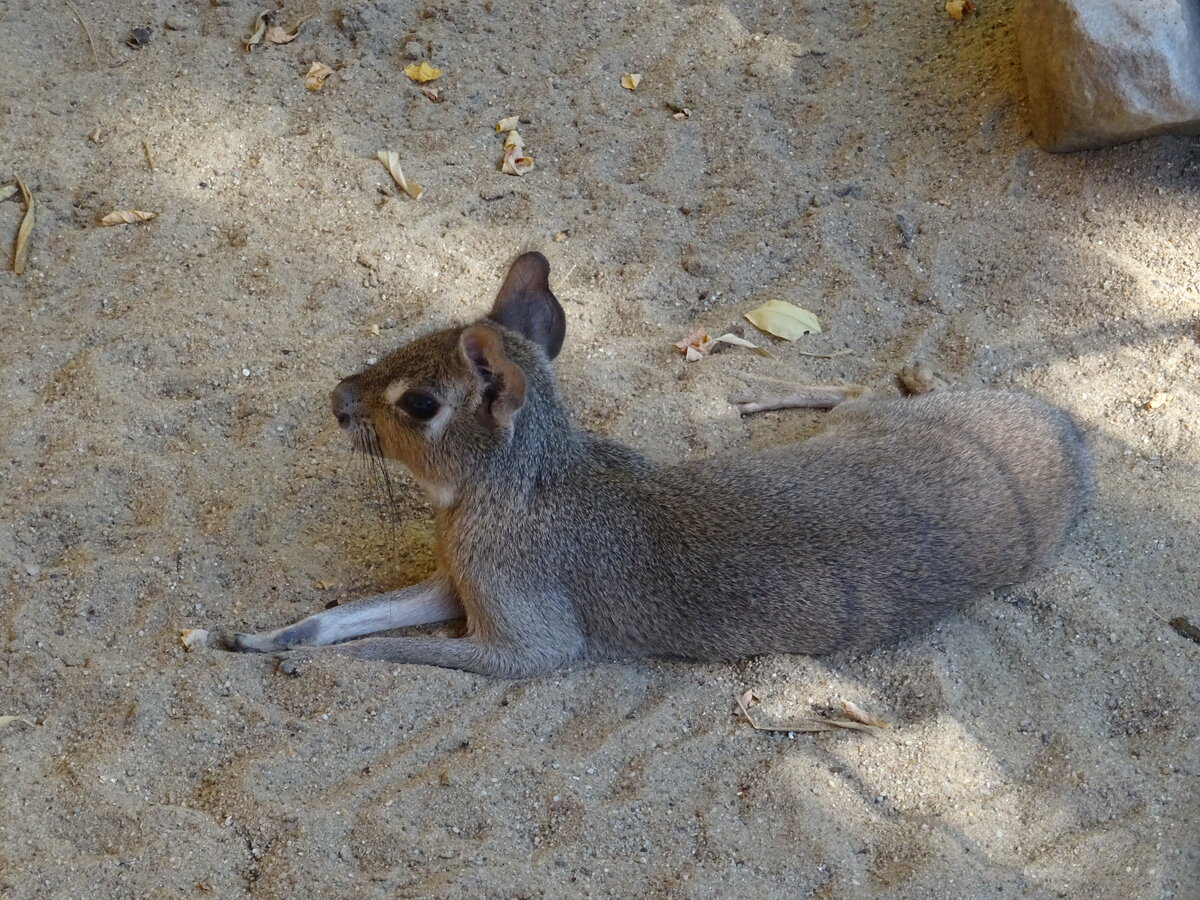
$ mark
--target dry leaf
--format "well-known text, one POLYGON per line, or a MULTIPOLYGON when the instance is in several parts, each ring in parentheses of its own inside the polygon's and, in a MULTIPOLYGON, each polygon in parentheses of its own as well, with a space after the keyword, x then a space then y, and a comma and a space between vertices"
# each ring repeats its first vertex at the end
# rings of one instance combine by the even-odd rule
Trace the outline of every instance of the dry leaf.
POLYGON ((381 150, 377 152, 377 157, 387 170, 399 187, 415 200, 419 200, 424 193, 424 189, 417 184, 406 179, 399 163, 399 155, 396 151, 381 150))
POLYGON ((496 124, 495 129, 498 132, 508 132, 517 129, 519 122, 519 116, 511 116, 500 119, 496 124))
POLYGON ((206 647, 209 635, 208 631, 204 629, 188 629, 181 632, 178 639, 181 646, 188 652, 206 647))
POLYGON ((266 31, 266 39, 269 44, 285 44, 294 40, 298 35, 299 31, 297 30, 290 32, 279 26, 271 26, 266 31))
POLYGON ((808 334, 818 334, 822 331, 819 321, 815 315, 808 311, 783 301, 772 300, 745 314, 746 318, 758 328, 775 336, 791 341, 808 334))
POLYGON ((31 727, 35 727, 33 723, 23 717, 8 715, 0 716, 0 728, 6 727, 16 722, 21 722, 31 727))
POLYGON ((267 22, 270 11, 263 11, 256 17, 251 35, 243 39, 243 43, 244 49, 248 52, 252 51, 253 47, 259 44, 262 40, 266 32, 267 22))
POLYGON ((1144 405, 1145 410, 1156 410, 1164 406, 1172 400, 1172 395, 1162 392, 1156 392, 1144 405))
POLYGON ((144 222, 154 218, 157 214, 155 212, 135 210, 116 210, 104 216, 99 220, 100 224, 106 226, 125 224, 134 224, 144 222))
POLYGON ((439 94, 438 90, 434 88, 425 87, 421 88, 421 92, 426 98, 435 103, 440 103, 439 94))
POLYGON ((35 223, 34 202, 31 194, 20 178, 15 178, 16 184, 20 191, 25 205, 25 212, 18 230, 14 246, 13 271, 19 275, 24 273, 28 247, 28 240, 35 223))
POLYGON ((888 727, 888 723, 866 713, 855 705, 843 701, 842 706, 848 718, 805 717, 800 719, 773 723, 756 721, 749 708, 760 699, 749 689, 738 698, 738 707, 751 726, 757 730, 775 732, 819 732, 840 729, 863 731, 873 731, 883 727, 888 727), (861 719, 853 716, 860 715, 861 719), (868 718, 871 722, 863 721, 868 718))
POLYGON ((0 185, 0 203, 8 199, 17 193, 18 190, 16 182, 11 182, 0 185))
POLYGON ((945 10, 953 19, 961 21, 966 14, 971 14, 974 10, 974 3, 970 0, 950 0, 945 5, 945 10))
POLYGON ((1172 618, 1168 623, 1177 634, 1194 642, 1200 644, 1200 628, 1192 624, 1186 616, 1178 616, 1172 618))
POLYGON ((534 166, 533 158, 525 154, 522 139, 517 130, 510 130, 507 135, 504 146, 504 155, 501 165, 501 171, 506 174, 520 176, 531 170, 534 166))
POLYGON ((742 347, 749 349, 758 355, 769 358, 774 358, 774 354, 765 348, 761 348, 749 341, 735 334, 728 333, 712 339, 715 342, 719 342, 742 347))
POLYGON ((856 704, 851 701, 842 700, 839 704, 847 718, 864 725, 879 728, 885 728, 889 727, 889 723, 881 718, 868 713, 856 704))
POLYGON ((333 73, 333 69, 326 65, 319 62, 313 62, 305 77, 305 86, 310 91, 318 91, 322 89, 326 78, 333 73))
POLYGON ((699 329, 673 344, 685 357, 689 361, 696 361, 707 355, 711 351, 713 342, 704 329, 699 329))
POLYGON ((424 83, 435 80, 440 77, 441 71, 440 69, 431 65, 428 62, 424 61, 419 64, 412 64, 408 66, 403 70, 405 75, 415 82, 420 83, 424 83))
POLYGON ((298 21, 289 30, 279 26, 272 26, 267 29, 266 34, 266 40, 272 44, 285 44, 295 40, 299 33, 303 24, 309 20, 312 16, 306 16, 298 21))
POLYGON ((631 91, 636 90, 642 79, 642 75, 635 73, 628 73, 621 76, 620 82, 621 86, 631 91))

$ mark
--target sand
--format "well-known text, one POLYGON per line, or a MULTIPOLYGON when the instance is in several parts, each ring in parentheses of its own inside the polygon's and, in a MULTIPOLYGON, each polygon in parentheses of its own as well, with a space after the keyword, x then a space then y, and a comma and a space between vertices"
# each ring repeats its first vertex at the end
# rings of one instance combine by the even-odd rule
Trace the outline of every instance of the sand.
MULTIPOLYGON (((14 169, 32 188, 39 208, 26 274, 0 273, 0 714, 24 718, 0 728, 0 897, 1196 897, 1200 878, 1196 705, 1200 649, 1165 622, 1181 614, 1200 623, 1200 331, 1200 139, 1171 137, 1083 155, 1047 156, 1030 142, 1009 0, 988 0, 958 25, 936 3, 513 4, 293 3, 276 16, 281 25, 313 13, 294 43, 246 53, 239 44, 260 7, 240 2, 75 2, 96 50, 67 4, 12 0, 0 6, 0 178, 14 169), (1056 565, 1027 583, 970 602, 936 629, 897 646, 820 658, 768 657, 727 666, 645 661, 593 665, 518 683, 441 670, 325 660, 288 679, 264 658, 182 650, 178 630, 215 623, 255 630, 422 578, 432 569, 430 507, 398 469, 395 525, 327 411, 335 381, 419 333, 483 313, 509 260, 525 246, 545 251, 568 316, 568 342, 555 367, 580 422, 666 460, 781 442, 817 431, 820 414, 788 411, 739 420, 725 399, 752 377, 863 383, 888 393, 901 366, 924 358, 953 386, 1020 387, 1074 410, 1095 449, 1099 492, 1056 565), (772 297, 812 309, 827 330, 790 346, 746 329, 776 352, 776 362, 738 350, 686 364, 670 344, 700 325, 720 334, 772 297), (748 688, 778 717, 848 698, 894 723, 880 733, 755 733, 733 710, 748 688), (520 179, 498 173, 502 142, 492 125, 514 114, 537 168, 520 179), (434 104, 402 75, 409 48, 443 68, 434 104), (399 197, 374 153, 393 148, 425 197, 399 197), (122 207, 157 212, 145 225, 99 228, 96 217, 122 207), (303 74, 316 59, 337 69, 318 94, 305 91, 303 74), (141 24, 153 29, 142 50, 123 42, 141 24), (626 71, 645 76, 633 94, 618 84, 626 71)), ((22 207, 0 203, 0 242, 10 247, 22 207)))

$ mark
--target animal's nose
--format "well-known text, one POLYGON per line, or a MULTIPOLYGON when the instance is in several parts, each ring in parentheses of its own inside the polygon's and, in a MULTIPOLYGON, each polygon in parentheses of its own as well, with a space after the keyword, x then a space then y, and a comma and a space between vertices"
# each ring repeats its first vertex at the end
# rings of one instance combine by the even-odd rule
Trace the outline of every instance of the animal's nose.
POLYGON ((346 427, 353 416, 357 413, 360 397, 358 390, 349 378, 340 382, 333 391, 331 397, 331 411, 341 427, 346 427))

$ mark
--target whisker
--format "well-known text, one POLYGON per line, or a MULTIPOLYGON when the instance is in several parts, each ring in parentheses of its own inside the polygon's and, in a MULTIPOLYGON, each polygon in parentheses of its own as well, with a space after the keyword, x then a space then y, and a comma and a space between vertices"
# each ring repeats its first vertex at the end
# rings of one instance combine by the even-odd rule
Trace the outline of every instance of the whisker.
POLYGON ((366 433, 369 453, 373 462, 378 481, 382 486, 386 499, 387 519, 390 525, 393 541, 395 537, 395 532, 398 519, 394 486, 386 460, 379 445, 378 436, 374 429, 367 429, 366 433))

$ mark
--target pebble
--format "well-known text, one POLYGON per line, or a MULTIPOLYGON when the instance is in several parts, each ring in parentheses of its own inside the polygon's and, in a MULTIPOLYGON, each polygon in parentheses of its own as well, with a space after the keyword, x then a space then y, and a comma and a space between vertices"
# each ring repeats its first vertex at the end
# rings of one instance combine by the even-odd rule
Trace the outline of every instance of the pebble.
POLYGON ((711 261, 701 254, 695 253, 690 253, 683 258, 682 262, 682 266, 687 273, 695 277, 702 278, 712 278, 716 273, 717 268, 711 261))
POLYGON ((413 60, 421 60, 425 55, 424 47, 418 41, 410 41, 405 44, 404 51, 407 58, 413 60))
POLYGON ((513 187, 505 184, 498 184, 484 187, 478 192, 481 199, 487 202, 498 200, 513 193, 513 187))

